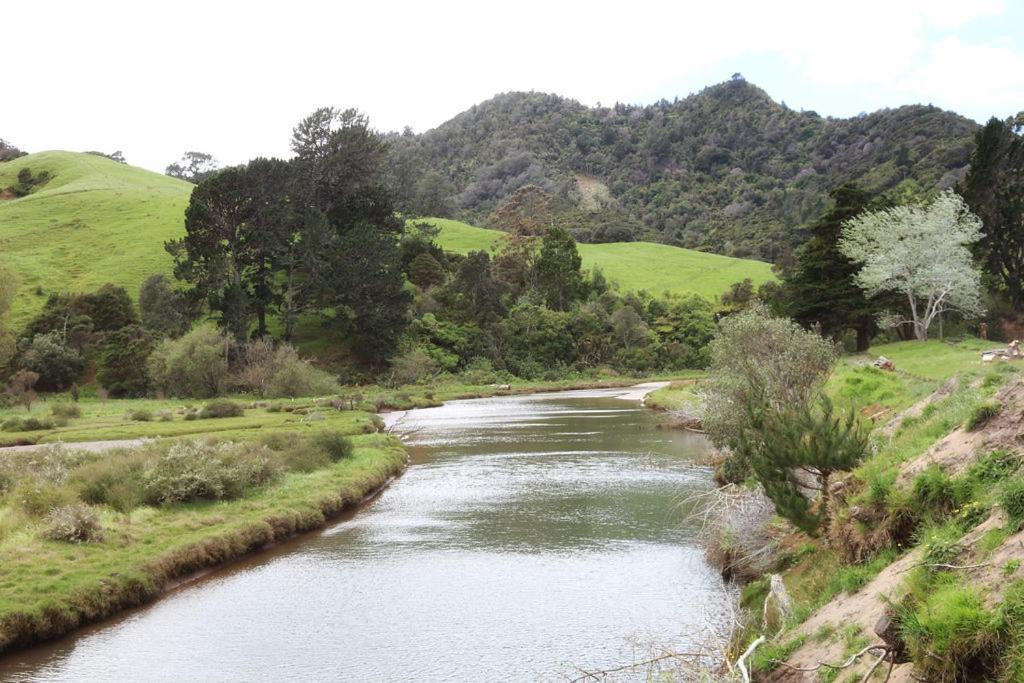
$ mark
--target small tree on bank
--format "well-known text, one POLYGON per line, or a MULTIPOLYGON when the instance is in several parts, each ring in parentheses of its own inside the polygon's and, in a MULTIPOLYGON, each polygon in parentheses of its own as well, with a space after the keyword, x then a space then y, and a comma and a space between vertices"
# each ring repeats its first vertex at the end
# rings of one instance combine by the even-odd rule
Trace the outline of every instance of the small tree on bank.
POLYGON ((894 324, 911 323, 917 340, 926 340, 932 321, 944 312, 955 311, 968 318, 982 315, 980 277, 973 267, 969 247, 981 237, 981 222, 955 193, 947 190, 926 207, 903 206, 862 214, 845 223, 839 246, 845 256, 862 265, 856 276, 856 281, 869 297, 885 292, 893 292, 903 295, 907 301, 910 318, 894 320, 894 324))
POLYGON ((836 358, 836 349, 833 343, 787 319, 773 317, 763 304, 757 303, 746 310, 729 316, 722 321, 717 335, 710 345, 711 361, 705 385, 703 425, 710 439, 717 447, 734 451, 723 467, 722 477, 728 481, 741 482, 751 474, 749 462, 737 447, 749 421, 748 406, 755 400, 774 410, 790 409, 807 404, 825 380, 836 358))
POLYGON ((852 470, 864 457, 867 447, 867 435, 857 422, 855 413, 851 410, 845 416, 837 415, 830 400, 822 395, 816 403, 810 400, 791 407, 773 408, 763 397, 751 400, 747 408, 747 421, 738 439, 736 450, 751 466, 758 480, 775 506, 776 512, 812 537, 827 523, 829 512, 829 481, 833 473, 852 470))

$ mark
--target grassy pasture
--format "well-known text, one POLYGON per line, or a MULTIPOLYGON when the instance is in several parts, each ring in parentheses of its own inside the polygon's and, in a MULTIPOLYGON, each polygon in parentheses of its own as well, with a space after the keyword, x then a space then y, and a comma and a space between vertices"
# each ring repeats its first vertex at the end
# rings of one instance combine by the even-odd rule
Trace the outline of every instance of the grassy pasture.
MULTIPOLYGON (((608 279, 618 282, 622 289, 628 291, 646 290, 656 295, 666 292, 677 294, 697 294, 713 302, 734 283, 749 277, 756 286, 776 279, 769 264, 754 260, 740 259, 648 242, 627 242, 629 243, 585 244, 578 245, 584 269, 600 268, 608 279)), ((443 219, 425 219, 429 223, 441 229, 437 239, 444 249, 459 253, 480 250, 493 252, 506 232, 475 227, 458 221, 443 219)))
POLYGON ((0 200, 0 256, 13 267, 19 278, 19 289, 11 314, 14 325, 22 323, 42 306, 48 294, 63 291, 88 291, 108 282, 124 286, 134 298, 144 278, 156 272, 170 273, 172 262, 162 243, 182 235, 184 214, 193 186, 189 183, 93 155, 50 150, 0 164, 0 190, 16 183, 17 172, 26 167, 35 175, 47 170, 53 178, 21 199, 0 200))

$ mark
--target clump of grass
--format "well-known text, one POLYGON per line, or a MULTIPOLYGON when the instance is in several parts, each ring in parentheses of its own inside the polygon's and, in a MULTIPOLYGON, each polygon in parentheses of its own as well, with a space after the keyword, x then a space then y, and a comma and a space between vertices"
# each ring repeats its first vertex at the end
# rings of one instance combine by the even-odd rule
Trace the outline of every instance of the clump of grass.
POLYGON ((138 408, 128 413, 127 417, 130 421, 143 422, 148 422, 153 420, 153 412, 144 408, 138 408))
POLYGON ((982 426, 997 415, 1002 409, 1002 403, 994 399, 990 399, 975 406, 968 415, 965 421, 965 429, 968 431, 974 431, 982 426))
POLYGON ((1004 486, 999 497, 999 501, 1004 510, 1012 521, 1019 526, 1024 520, 1024 480, 1018 480, 1008 481, 1004 486))
POLYGON ((1005 450, 997 449, 985 455, 972 465, 968 471, 968 476, 984 483, 996 483, 1016 472, 1020 468, 1021 460, 1018 455, 1005 450))
POLYGON ((79 502, 69 504, 55 508, 47 515, 46 525, 41 534, 47 540, 77 543, 102 540, 103 531, 99 516, 94 508, 79 502))
POLYGON ((53 509, 73 503, 76 498, 74 492, 61 484, 42 480, 35 478, 26 478, 14 488, 10 495, 21 510, 30 515, 38 517, 47 514, 53 509))
POLYGON ((873 579, 886 567, 894 561, 897 555, 896 550, 884 550, 867 563, 844 565, 834 574, 826 586, 825 593, 831 596, 836 595, 841 592, 848 594, 853 594, 873 579))
POLYGON ((927 511, 938 516, 945 516, 969 500, 971 491, 969 483, 965 480, 953 480, 936 465, 932 465, 914 479, 913 492, 916 503, 921 511, 927 511))
POLYGON ((802 635, 791 639, 784 643, 778 642, 767 642, 755 651, 750 663, 752 669, 761 672, 769 672, 775 669, 779 663, 784 661, 806 642, 806 636, 802 635))
POLYGON ((218 399, 205 404, 198 416, 202 419, 237 417, 244 415, 244 408, 239 404, 229 400, 223 399, 218 399))
POLYGON ((50 407, 50 412, 54 417, 67 420, 81 417, 81 410, 79 406, 73 403, 65 402, 55 402, 50 407))
POLYGON ((1014 558, 1007 561, 1004 565, 1002 571, 1003 576, 1006 577, 1010 576, 1017 572, 1020 567, 1021 563, 1019 559, 1014 558))
POLYGON ((86 463, 72 472, 68 481, 84 502, 96 505, 106 505, 119 512, 126 513, 141 505, 145 499, 145 489, 143 481, 143 474, 147 461, 146 452, 126 450, 122 451, 109 452, 102 458, 90 463, 86 463))
POLYGON ((353 454, 354 448, 352 441, 350 438, 338 432, 328 431, 317 433, 312 439, 313 445, 326 455, 330 461, 335 462, 349 458, 353 454))
POLYGON ((941 584, 915 607, 905 608, 900 616, 901 632, 911 655, 926 680, 950 681, 983 680, 992 675, 998 666, 1003 622, 999 615, 986 609, 977 589, 952 581, 941 584))

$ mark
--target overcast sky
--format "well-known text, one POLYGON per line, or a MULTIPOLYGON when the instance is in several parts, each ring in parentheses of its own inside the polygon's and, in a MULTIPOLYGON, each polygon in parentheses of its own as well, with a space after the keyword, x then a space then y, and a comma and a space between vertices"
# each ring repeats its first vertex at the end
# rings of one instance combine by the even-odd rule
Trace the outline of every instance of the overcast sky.
POLYGON ((792 107, 840 117, 908 103, 931 103, 980 120, 1024 110, 1024 2, 989 0, 862 0, 858 2, 675 1, 671 2, 446 2, 243 2, 58 2, 14 2, 2 12, 6 80, 0 105, 0 136, 27 150, 122 150, 130 163, 159 171, 188 148, 209 152, 225 163, 239 163, 255 156, 287 156, 290 130, 298 119, 318 106, 360 107, 378 130, 429 129, 496 93, 515 89, 554 92, 589 104, 642 103, 685 96, 738 73, 792 107))

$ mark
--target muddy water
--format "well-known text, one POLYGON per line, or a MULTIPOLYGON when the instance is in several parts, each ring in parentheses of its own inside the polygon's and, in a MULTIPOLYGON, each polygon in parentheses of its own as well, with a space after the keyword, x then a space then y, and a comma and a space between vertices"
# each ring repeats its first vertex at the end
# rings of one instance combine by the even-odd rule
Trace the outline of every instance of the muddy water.
POLYGON ((709 487, 709 472, 694 462, 707 446, 700 436, 654 429, 655 416, 634 401, 619 399, 620 389, 462 401, 403 415, 393 428, 406 434, 414 460, 408 471, 366 509, 321 533, 307 537, 179 589, 156 603, 47 646, 0 659, 0 679, 57 681, 440 680, 557 680, 578 675, 575 668, 606 668, 629 662, 652 645, 687 649, 697 637, 702 625, 722 612, 721 582, 705 562, 678 505, 688 493, 709 487))

